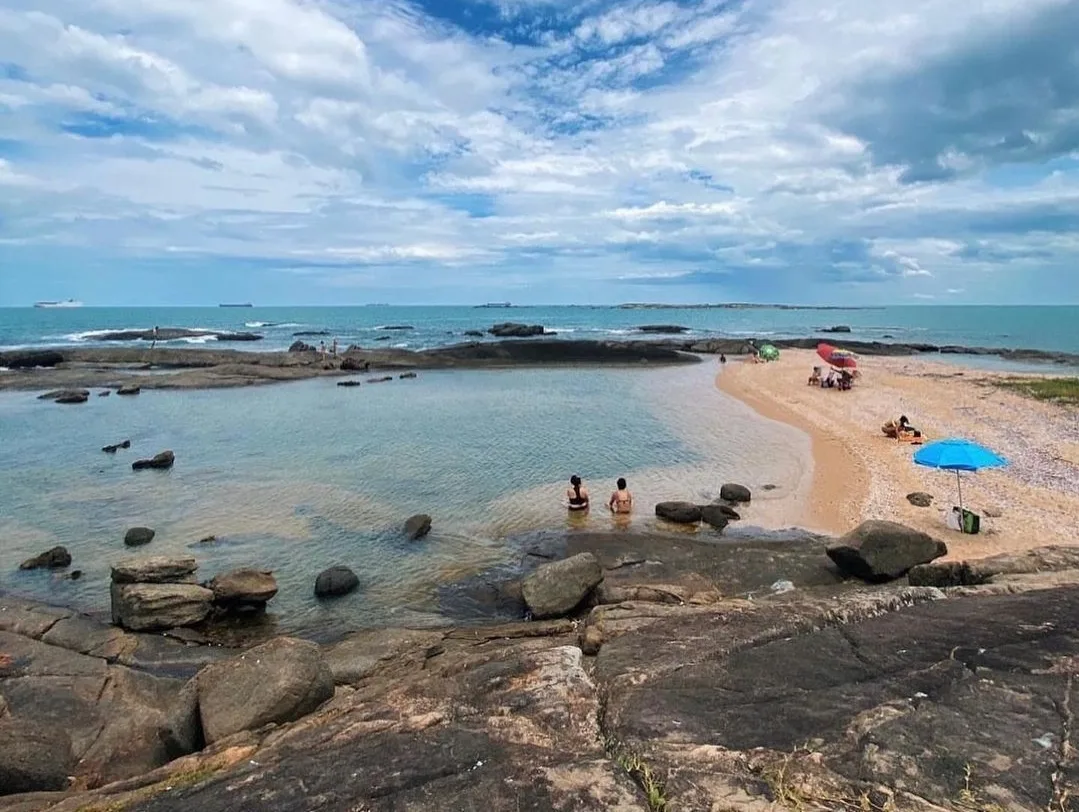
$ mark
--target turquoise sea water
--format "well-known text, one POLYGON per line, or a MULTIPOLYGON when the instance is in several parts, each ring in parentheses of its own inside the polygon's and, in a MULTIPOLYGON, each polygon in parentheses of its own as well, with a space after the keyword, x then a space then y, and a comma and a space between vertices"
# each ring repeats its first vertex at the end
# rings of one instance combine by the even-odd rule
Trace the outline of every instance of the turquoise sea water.
MULTIPOLYGON (((471 340, 463 335, 466 330, 483 330, 502 320, 541 324, 563 337, 580 338, 630 336, 638 325, 661 323, 691 327, 690 336, 772 335, 778 337, 803 337, 839 323, 852 326, 851 339, 1036 349, 1079 353, 1079 307, 982 306, 908 306, 858 310, 696 309, 631 310, 608 307, 518 307, 503 309, 460 307, 371 307, 177 308, 83 308, 64 310, 21 308, 0 309, 0 348, 94 343, 96 331, 162 326, 251 331, 264 335, 264 341, 229 345, 241 349, 284 349, 295 340, 294 332, 325 331, 330 335, 303 339, 315 343, 336 338, 343 347, 353 342, 371 347, 382 337, 385 345, 419 348, 471 340), (385 331, 385 326, 411 326, 411 330, 385 331)), ((187 339, 185 343, 207 343, 201 339, 187 339)))

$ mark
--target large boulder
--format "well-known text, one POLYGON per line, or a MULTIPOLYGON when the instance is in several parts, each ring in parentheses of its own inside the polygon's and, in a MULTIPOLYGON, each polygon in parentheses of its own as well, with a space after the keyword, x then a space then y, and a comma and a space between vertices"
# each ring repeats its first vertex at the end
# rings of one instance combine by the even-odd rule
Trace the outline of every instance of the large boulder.
POLYGON ((659 502, 655 507, 655 515, 670 522, 682 524, 695 524, 701 521, 702 517, 701 507, 693 503, 681 501, 659 502))
POLYGON ((270 723, 285 723, 294 721, 311 712, 334 695, 334 683, 332 674, 317 644, 290 638, 276 638, 237 657, 207 666, 196 675, 200 721, 208 745, 239 731, 256 729, 270 723))
POLYGON ((404 527, 404 534, 411 540, 417 540, 427 535, 430 531, 432 524, 432 520, 430 516, 426 514, 417 514, 406 520, 404 527))
POLYGON ((751 501, 751 490, 745 486, 734 483, 727 483, 721 486, 720 497, 723 501, 734 503, 747 503, 751 501))
POLYGON ((827 548, 827 554, 841 571, 870 582, 883 582, 893 580, 903 576, 913 567, 930 562, 947 554, 946 544, 924 533, 894 522, 871 520, 863 523, 840 538, 827 548))
POLYGON ((23 570, 44 568, 53 569, 68 567, 72 561, 72 557, 65 547, 61 546, 57 546, 32 558, 28 559, 21 564, 19 568, 23 570))
POLYGON ((199 566, 193 556, 149 556, 145 557, 124 559, 111 567, 112 582, 121 584, 144 583, 171 583, 189 581, 199 566))
POLYGON ((150 469, 168 469, 173 466, 175 459, 174 453, 170 450, 166 450, 157 454, 153 457, 149 459, 136 460, 132 465, 133 470, 150 469))
POLYGON ((707 524, 717 530, 723 530, 731 520, 729 516, 724 511, 725 506, 715 505, 704 505, 700 507, 701 519, 707 524))
POLYGON ((132 527, 126 531, 124 538, 124 545, 132 547, 146 545, 152 541, 155 536, 155 530, 145 527, 132 527))
POLYGON ((75 763, 70 736, 59 724, 45 724, 32 719, 9 716, 0 720, 0 796, 21 793, 56 791, 63 790, 68 783, 68 776, 74 772, 75 763))
POLYGON ((543 335, 545 331, 543 325, 530 325, 508 322, 494 325, 486 331, 492 335, 498 337, 530 337, 543 335))
POLYGON ((126 584, 114 582, 111 586, 111 597, 113 622, 132 631, 162 630, 177 627, 194 625, 204 620, 212 608, 214 592, 196 584, 180 583, 140 583, 126 584))
POLYGON ((215 603, 229 610, 239 611, 264 609, 266 603, 274 597, 278 591, 276 580, 270 571, 251 569, 237 569, 217 576, 210 581, 208 586, 214 594, 215 603))
POLYGON ((291 353, 302 352, 313 352, 317 349, 312 345, 308 344, 301 340, 297 340, 290 345, 287 351, 291 353))
POLYGON ((542 565, 527 577, 522 584, 523 597, 533 616, 537 618, 552 617, 568 613, 580 604, 603 579, 603 571, 596 557, 590 553, 581 553, 572 557, 542 565))
POLYGON ((314 589, 315 595, 320 598, 341 596, 349 593, 358 587, 359 579, 353 571, 346 566, 334 566, 323 571, 317 576, 314 589))
POLYGON ((54 367, 64 361, 63 355, 56 351, 33 350, 31 351, 20 351, 0 353, 0 366, 10 369, 26 369, 38 367, 54 367))

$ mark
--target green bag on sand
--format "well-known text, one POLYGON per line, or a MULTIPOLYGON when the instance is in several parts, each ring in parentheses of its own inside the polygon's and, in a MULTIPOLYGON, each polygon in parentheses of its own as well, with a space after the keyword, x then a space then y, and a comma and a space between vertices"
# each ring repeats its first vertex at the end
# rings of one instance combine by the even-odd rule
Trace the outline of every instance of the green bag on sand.
POLYGON ((962 515, 962 532, 968 534, 977 534, 980 529, 980 516, 969 510, 963 508, 962 515))

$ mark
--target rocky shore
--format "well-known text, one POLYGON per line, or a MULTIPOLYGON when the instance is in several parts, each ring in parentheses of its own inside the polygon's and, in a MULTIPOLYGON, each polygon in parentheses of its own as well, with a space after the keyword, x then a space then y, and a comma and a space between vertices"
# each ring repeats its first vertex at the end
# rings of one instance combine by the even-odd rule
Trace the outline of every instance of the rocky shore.
MULTIPOLYGON (((66 611, 0 595, 0 794, 0 809, 22 812, 93 810, 451 810, 882 810, 1071 810, 1079 776, 1072 737, 1075 663, 1079 655, 1079 553, 1066 547, 962 564, 932 562, 940 550, 899 527, 873 525, 843 539, 731 540, 720 543, 679 536, 581 533, 549 536, 523 554, 532 561, 518 594, 551 607, 549 619, 431 629, 372 629, 323 645, 278 637, 242 651, 202 644, 192 635, 133 633, 66 611), (870 585, 848 572, 851 555, 893 579, 870 585)), ((512 594, 513 584, 488 575, 491 585, 512 594)))
MULTIPOLYGON (((198 348, 91 347, 0 352, 0 389, 53 389, 59 397, 86 388, 222 388, 332 376, 358 371, 406 371, 440 369, 469 369, 572 365, 654 365, 695 363, 701 355, 742 355, 754 352, 754 347, 767 341, 782 349, 815 349, 819 338, 775 340, 729 339, 690 340, 674 338, 626 341, 601 341, 543 338, 543 326, 504 324, 491 329, 498 335, 540 336, 531 338, 465 343, 428 350, 350 347, 337 356, 323 356, 311 346, 298 341, 289 352, 252 352, 198 348)), ((1079 355, 1033 350, 875 342, 843 341, 843 346, 866 356, 991 355, 1007 360, 1079 365, 1079 355)), ((639 329, 644 333, 676 333, 684 329, 675 325, 645 325, 639 329)), ((70 399, 62 402, 85 402, 89 392, 70 399)))

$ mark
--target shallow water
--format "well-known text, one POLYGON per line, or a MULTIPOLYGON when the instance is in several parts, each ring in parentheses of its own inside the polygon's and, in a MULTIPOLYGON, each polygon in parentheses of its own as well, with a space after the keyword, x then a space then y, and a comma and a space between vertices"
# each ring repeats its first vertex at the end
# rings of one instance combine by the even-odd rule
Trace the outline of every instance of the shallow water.
POLYGON ((437 586, 513 556, 507 538, 536 528, 615 527, 603 504, 617 476, 627 476, 638 501, 632 526, 652 527, 654 502, 669 498, 710 499, 725 480, 778 485, 755 503, 749 519, 768 526, 784 523, 806 490, 811 472, 808 437, 790 428, 764 420, 714 388, 714 364, 664 369, 586 369, 430 372, 410 380, 345 389, 326 379, 227 391, 148 391, 135 398, 93 398, 85 406, 58 406, 22 392, 0 394, 0 494, 0 588, 94 611, 107 608, 109 566, 132 552, 121 543, 126 527, 153 526, 158 536, 138 554, 193 553, 200 562, 200 579, 241 565, 273 569, 281 589, 272 606, 284 628, 308 629, 331 623, 350 627, 435 620, 437 586), (311 594, 315 573, 333 564, 349 565, 361 576, 362 589, 339 601, 320 605, 311 594), (54 544, 67 545, 84 577, 75 583, 46 572, 18 572, 18 562, 54 544), (594 508, 587 517, 569 517, 561 503, 569 474, 578 472, 593 491, 594 508), (410 544, 398 532, 403 520, 417 511, 433 514, 435 528, 427 539, 410 544), (178 458, 172 471, 131 471, 131 460, 171 448, 178 458), (130 438, 132 449, 106 456, 101 445, 130 438))

